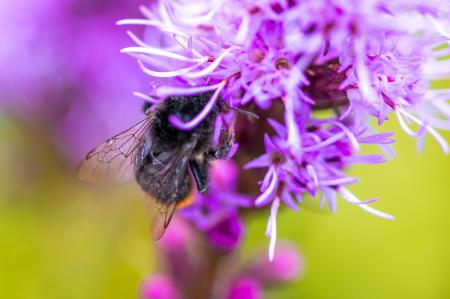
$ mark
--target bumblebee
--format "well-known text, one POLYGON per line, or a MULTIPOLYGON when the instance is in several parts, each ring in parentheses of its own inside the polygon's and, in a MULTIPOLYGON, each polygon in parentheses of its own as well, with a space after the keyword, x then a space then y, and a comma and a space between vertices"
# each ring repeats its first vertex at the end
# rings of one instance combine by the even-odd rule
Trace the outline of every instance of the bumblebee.
MULTIPOLYGON (((156 212, 152 220, 152 236, 156 241, 162 237, 171 220, 176 208, 186 203, 194 195, 193 180, 199 193, 206 192, 209 182, 208 175, 211 159, 223 159, 227 157, 234 144, 234 135, 231 130, 221 132, 220 140, 217 148, 213 146, 214 125, 215 119, 220 113, 227 112, 229 108, 223 100, 218 100, 207 117, 197 126, 190 130, 180 130, 174 127, 169 121, 169 116, 174 115, 187 122, 200 113, 210 98, 210 93, 190 96, 171 97, 149 107, 146 111, 146 118, 129 129, 109 139, 89 152, 80 165, 78 173, 80 180, 103 183, 127 181, 134 178, 138 184, 153 202, 151 209, 156 212)), ((241 111, 250 115, 252 113, 241 111)))

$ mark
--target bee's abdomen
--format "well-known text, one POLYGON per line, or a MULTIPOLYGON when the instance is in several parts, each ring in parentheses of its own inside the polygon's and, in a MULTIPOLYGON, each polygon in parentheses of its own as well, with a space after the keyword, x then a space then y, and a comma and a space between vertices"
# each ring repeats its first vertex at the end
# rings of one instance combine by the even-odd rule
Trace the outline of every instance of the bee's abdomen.
POLYGON ((188 172, 183 175, 177 187, 175 187, 173 176, 169 174, 167 175, 159 175, 157 170, 154 165, 148 164, 142 166, 136 170, 135 175, 136 180, 144 192, 148 194, 152 197, 164 203, 168 204, 174 202, 178 203, 185 199, 189 194, 192 187, 191 180, 188 172))
POLYGON ((149 139, 144 139, 139 146, 133 158, 135 177, 136 181, 144 191, 152 197, 164 203, 180 202, 187 197, 191 189, 191 179, 187 170, 182 171, 178 178, 179 181, 175 184, 176 167, 171 167, 167 165, 171 159, 173 154, 169 152, 157 155, 153 152, 149 139))

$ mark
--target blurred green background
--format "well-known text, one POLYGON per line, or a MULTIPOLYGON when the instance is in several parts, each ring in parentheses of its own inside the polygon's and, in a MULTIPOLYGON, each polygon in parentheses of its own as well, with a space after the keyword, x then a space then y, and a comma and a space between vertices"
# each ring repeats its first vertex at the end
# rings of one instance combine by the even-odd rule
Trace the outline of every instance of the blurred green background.
MULTIPOLYGON (((136 298, 140 282, 154 270, 154 260, 142 198, 132 184, 105 188, 89 186, 76 180, 74 167, 65 164, 44 133, 3 115, 0 120, 0 297, 19 299, 37 298, 54 299, 87 299, 136 298)), ((337 214, 315 211, 309 207, 297 212, 282 209, 278 227, 280 239, 293 240, 301 250, 306 264, 302 277, 294 283, 269 291, 266 298, 450 298, 450 217, 450 190, 449 185, 450 161, 430 137, 423 154, 416 153, 414 140, 405 135, 397 126, 395 121, 389 121, 386 128, 396 130, 397 158, 383 165, 361 166, 351 169, 350 174, 361 177, 362 181, 350 189, 362 199, 378 196, 381 200, 373 205, 398 217, 394 222, 377 218, 341 199, 337 214)), ((244 250, 248 256, 255 249, 268 244, 264 234, 267 216, 249 221, 244 250)), ((310 207, 319 203, 313 199, 308 199, 310 207)), ((450 141, 450 134, 444 136, 450 141)))

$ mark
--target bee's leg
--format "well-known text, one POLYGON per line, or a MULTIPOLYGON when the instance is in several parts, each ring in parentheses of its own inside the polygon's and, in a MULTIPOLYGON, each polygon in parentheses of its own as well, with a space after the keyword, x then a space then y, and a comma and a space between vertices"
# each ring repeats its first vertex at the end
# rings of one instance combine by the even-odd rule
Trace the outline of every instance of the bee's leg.
POLYGON ((199 165, 199 163, 195 160, 190 160, 189 162, 189 166, 192 174, 196 183, 198 191, 201 193, 203 193, 207 190, 208 186, 208 168, 207 161, 204 161, 204 163, 203 167, 199 165))
POLYGON ((227 133, 223 133, 224 137, 221 138, 221 142, 219 143, 218 148, 210 150, 207 155, 211 158, 220 159, 226 159, 232 148, 235 142, 234 133, 226 132, 227 133))

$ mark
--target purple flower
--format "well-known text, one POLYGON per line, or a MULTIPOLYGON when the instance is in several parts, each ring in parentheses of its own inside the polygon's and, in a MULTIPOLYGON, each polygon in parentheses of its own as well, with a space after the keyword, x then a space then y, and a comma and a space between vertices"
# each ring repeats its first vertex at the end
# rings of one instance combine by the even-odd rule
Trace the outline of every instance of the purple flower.
POLYGON ((249 207, 252 205, 250 197, 234 192, 237 182, 238 168, 232 161, 228 160, 226 161, 215 161, 212 166, 210 177, 211 182, 208 191, 206 195, 197 194, 195 201, 192 205, 182 209, 181 214, 183 218, 189 220, 195 224, 198 229, 207 232, 211 243, 225 250, 231 249, 238 244, 243 231, 243 227, 237 213, 239 207, 249 207))
POLYGON ((384 158, 380 155, 354 155, 359 151, 360 143, 371 143, 383 146, 394 141, 389 137, 393 134, 378 134, 355 136, 349 128, 339 122, 332 120, 317 120, 311 119, 302 126, 304 130, 300 131, 302 149, 294 155, 288 143, 288 131, 285 127, 273 120, 268 120, 278 134, 272 138, 265 134, 265 154, 246 164, 246 169, 263 167, 268 168, 265 178, 260 184, 262 193, 255 201, 256 206, 272 205, 266 235, 272 237, 269 249, 269 257, 273 260, 276 235, 276 216, 281 201, 293 210, 299 210, 296 202, 301 202, 305 193, 314 196, 321 194, 321 207, 327 203, 332 211, 336 211, 337 207, 336 201, 338 193, 346 200, 378 216, 390 219, 394 218, 365 205, 377 199, 361 202, 349 191, 344 186, 357 182, 356 178, 348 177, 343 170, 349 165, 362 163, 367 164, 384 163, 384 158))
POLYGON ((251 278, 242 278, 235 282, 234 282, 230 289, 227 299, 263 299, 263 293, 261 285, 255 280, 251 278))
POLYGON ((175 218, 167 230, 163 237, 157 244, 161 254, 161 258, 159 259, 160 265, 170 277, 174 284, 181 285, 189 280, 196 268, 195 261, 192 260, 190 252, 190 244, 192 244, 194 239, 194 232, 190 226, 185 222, 177 218, 175 218))
POLYGON ((254 278, 263 286, 270 286, 279 283, 291 281, 297 278, 304 270, 304 262, 297 249, 293 245, 286 243, 282 243, 274 260, 270 261, 267 260, 267 252, 265 251, 255 256, 253 260, 244 269, 241 275, 244 277, 248 276, 254 278))
MULTIPOLYGON (((134 56, 144 72, 152 77, 152 87, 146 91, 148 100, 157 102, 173 95, 189 95, 204 92, 211 92, 210 101, 195 118, 186 123, 175 117, 169 119, 174 126, 182 130, 190 129, 202 121, 220 97, 234 108, 258 107, 266 116, 260 122, 267 120, 277 134, 264 134, 264 149, 252 149, 247 152, 238 151, 236 156, 247 157, 261 150, 263 154, 247 164, 245 168, 266 168, 266 173, 260 184, 261 193, 255 200, 256 207, 271 205, 266 234, 270 236, 269 256, 273 260, 276 236, 276 215, 282 202, 295 211, 305 195, 320 196, 321 207, 327 203, 332 211, 336 211, 338 195, 347 201, 375 215, 389 219, 394 218, 369 206, 377 198, 361 201, 347 188, 359 180, 345 174, 346 169, 353 164, 376 164, 385 162, 384 156, 376 154, 359 155, 362 144, 375 144, 388 156, 393 156, 391 133, 379 129, 390 115, 394 115, 407 134, 418 138, 420 148, 428 132, 439 143, 445 153, 449 152, 448 144, 435 129, 450 129, 450 90, 432 90, 431 80, 449 78, 450 48, 441 45, 450 44, 450 35, 446 28, 449 24, 450 10, 438 1, 375 0, 239 1, 191 1, 157 1, 147 8, 142 6, 143 19, 128 19, 120 21, 120 25, 142 25, 148 31, 142 39, 129 32, 136 45, 121 50, 134 56)), ((217 223, 233 209, 222 208, 219 197, 222 193, 211 192, 207 199, 200 196, 197 206, 186 213, 202 229, 217 223), (201 214, 199 206, 207 207, 207 216, 201 214)), ((216 132, 223 128, 234 129, 233 113, 228 113, 216 122, 216 132)), ((253 140, 255 145, 261 144, 260 140, 253 140)))
POLYGON ((295 247, 285 243, 281 243, 278 253, 273 262, 267 262, 267 251, 263 250, 252 255, 250 260, 242 262, 236 249, 233 253, 221 250, 205 238, 195 232, 193 226, 180 219, 175 219, 158 245, 159 253, 159 274, 152 274, 143 284, 141 288, 141 295, 142 299, 153 298, 168 298, 179 299, 200 298, 235 299, 253 298, 258 299, 263 297, 264 291, 280 284, 290 282, 298 278, 303 269, 303 259, 295 247), (233 265, 231 268, 226 265, 233 265))
POLYGON ((207 231, 208 236, 211 243, 212 244, 217 247, 226 250, 234 249, 241 239, 242 234, 243 230, 243 225, 237 214, 234 214, 224 219, 214 226, 207 231))
POLYGON ((177 287, 176 286, 170 278, 163 275, 155 275, 148 278, 143 284, 140 291, 142 299, 179 299, 181 298, 178 293, 177 287))

